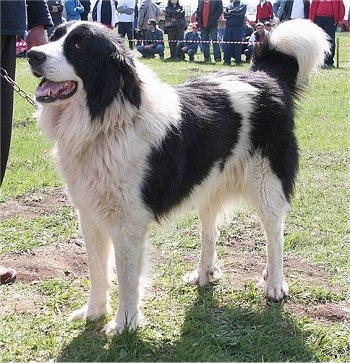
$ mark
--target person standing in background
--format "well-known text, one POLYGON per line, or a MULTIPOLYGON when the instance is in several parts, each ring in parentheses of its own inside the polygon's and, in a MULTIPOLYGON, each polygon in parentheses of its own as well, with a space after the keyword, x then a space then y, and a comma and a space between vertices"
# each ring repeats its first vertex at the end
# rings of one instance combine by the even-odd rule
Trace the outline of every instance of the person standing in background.
POLYGON ((92 17, 93 21, 96 21, 106 26, 107 28, 112 29, 116 26, 117 20, 117 15, 116 11, 117 5, 116 1, 112 0, 97 0, 94 6, 92 13, 92 17))
POLYGON ((224 15, 226 22, 226 26, 224 34, 224 65, 230 65, 232 56, 235 60, 236 65, 241 65, 242 49, 242 42, 244 31, 245 15, 247 10, 247 6, 238 0, 234 0, 225 8, 224 15))
MULTIPOLYGON (((26 40, 28 49, 34 46, 41 45, 47 43, 47 39, 45 34, 45 30, 53 26, 53 24, 46 1, 42 0, 29 0, 5 1, 1 0, 0 4, 1 24, 1 74, 6 71, 8 76, 14 80, 16 69, 16 44, 17 36, 24 36, 27 30, 26 40)), ((0 182, 1 187, 5 175, 10 147, 12 131, 14 96, 14 88, 2 77, 0 77, 1 87, 1 123, 0 127, 1 141, 1 162, 0 169, 1 171, 0 182)), ((5 284, 14 282, 16 278, 16 270, 0 265, 0 284, 5 284)))
POLYGON ((294 19, 302 18, 307 19, 309 18, 310 2, 309 0, 276 0, 273 5, 273 11, 275 15, 281 22, 289 20, 294 19))
POLYGON ((176 49, 177 41, 184 39, 184 32, 187 27, 185 16, 185 11, 181 5, 180 5, 178 0, 169 0, 165 9, 165 29, 168 36, 170 52, 170 58, 168 59, 175 60, 176 58, 176 49))
POLYGON ((81 16, 80 14, 84 12, 84 8, 80 2, 80 0, 65 0, 65 6, 67 17, 67 21, 76 20, 81 20, 81 16))
POLYGON ((199 0, 198 5, 196 12, 197 20, 201 33, 201 39, 204 43, 203 44, 204 62, 211 62, 210 55, 210 49, 209 40, 213 41, 213 49, 215 62, 221 62, 221 52, 220 47, 217 40, 217 33, 218 21, 220 17, 223 12, 223 5, 222 0, 199 0))
POLYGON ((273 9, 273 7, 270 1, 262 0, 260 0, 258 6, 257 4, 256 19, 256 23, 261 22, 272 21, 274 16, 273 9))
POLYGON ((330 38, 331 48, 331 52, 325 58, 324 64, 323 68, 334 68, 334 58, 336 45, 335 42, 335 35, 337 27, 341 27, 342 25, 345 14, 345 6, 342 0, 313 0, 311 4, 309 16, 311 20, 325 31, 330 38))
POLYGON ((134 22, 135 4, 135 0, 121 0, 118 2, 118 6, 117 10, 119 14, 118 33, 121 37, 125 38, 125 35, 127 35, 129 42, 129 48, 133 50, 134 42, 134 22))
POLYGON ((224 14, 222 13, 218 21, 218 29, 217 36, 220 47, 220 48, 223 52, 224 47, 222 41, 223 43, 223 38, 226 25, 226 19, 224 18, 224 14))
POLYGON ((88 21, 88 16, 91 10, 91 1, 89 0, 80 0, 81 3, 84 8, 84 12, 80 14, 81 16, 81 20, 86 21, 88 21))
POLYGON ((55 27, 49 28, 47 30, 47 34, 49 38, 50 38, 55 28, 63 22, 63 20, 62 13, 64 8, 63 4, 61 0, 48 0, 47 3, 49 10, 54 26, 55 27))

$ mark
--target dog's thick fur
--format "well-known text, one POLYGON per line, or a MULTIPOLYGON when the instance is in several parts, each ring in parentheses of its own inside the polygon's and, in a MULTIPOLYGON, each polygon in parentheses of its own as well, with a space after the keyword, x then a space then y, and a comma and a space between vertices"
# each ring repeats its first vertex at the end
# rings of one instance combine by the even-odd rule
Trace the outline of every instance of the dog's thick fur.
POLYGON ((44 78, 37 90, 37 99, 41 104, 39 123, 45 134, 56 141, 55 152, 59 169, 66 183, 72 200, 79 211, 80 221, 87 248, 91 281, 91 292, 87 305, 72 313, 71 319, 87 318, 93 320, 110 311, 109 302, 110 274, 109 258, 114 246, 120 301, 116 316, 106 327, 106 333, 122 332, 125 326, 135 330, 141 319, 140 310, 142 266, 145 236, 151 222, 161 220, 183 205, 193 205, 197 208, 201 224, 202 252, 197 270, 187 275, 185 280, 203 285, 211 281, 220 271, 216 263, 217 218, 224 206, 235 197, 242 196, 251 202, 262 221, 267 236, 267 265, 263 273, 264 283, 263 291, 267 298, 280 301, 288 294, 288 288, 283 275, 283 224, 293 190, 298 166, 298 151, 294 131, 294 102, 313 68, 322 63, 329 46, 325 33, 310 21, 296 20, 283 23, 273 32, 267 44, 256 50, 250 72, 222 72, 191 80, 173 88, 159 81, 149 69, 137 61, 116 34, 97 24, 82 22, 68 23, 57 28, 49 44, 32 48, 27 55, 33 74, 44 78))

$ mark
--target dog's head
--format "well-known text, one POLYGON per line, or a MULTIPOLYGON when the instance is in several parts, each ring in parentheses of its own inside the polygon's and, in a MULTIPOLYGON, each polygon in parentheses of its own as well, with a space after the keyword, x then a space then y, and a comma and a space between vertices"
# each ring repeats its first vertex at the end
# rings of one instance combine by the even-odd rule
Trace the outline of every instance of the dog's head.
POLYGON ((138 76, 132 54, 124 45, 124 41, 116 33, 97 23, 85 22, 69 22, 57 27, 48 44, 34 47, 27 52, 27 58, 32 72, 35 76, 43 78, 36 91, 36 98, 38 102, 44 104, 51 103, 74 102, 74 98, 81 92, 85 92, 87 103, 92 119, 102 116, 109 105, 116 99, 122 102, 128 102, 139 109, 141 101, 141 82, 138 76))

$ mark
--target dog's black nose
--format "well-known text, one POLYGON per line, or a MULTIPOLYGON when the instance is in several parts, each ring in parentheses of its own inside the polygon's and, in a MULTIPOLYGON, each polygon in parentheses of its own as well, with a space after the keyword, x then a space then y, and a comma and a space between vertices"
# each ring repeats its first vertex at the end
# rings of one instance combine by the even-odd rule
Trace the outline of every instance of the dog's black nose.
POLYGON ((45 53, 38 51, 31 49, 33 50, 29 50, 26 55, 28 60, 29 64, 34 66, 35 65, 39 65, 45 62, 46 58, 47 58, 45 53))

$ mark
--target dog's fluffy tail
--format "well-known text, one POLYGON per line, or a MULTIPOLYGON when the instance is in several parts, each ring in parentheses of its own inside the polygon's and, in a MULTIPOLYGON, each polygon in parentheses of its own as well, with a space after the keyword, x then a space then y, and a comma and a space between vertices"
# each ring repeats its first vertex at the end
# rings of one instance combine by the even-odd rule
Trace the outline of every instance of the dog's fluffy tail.
POLYGON ((281 23, 272 33, 266 46, 261 49, 253 59, 252 70, 262 70, 273 73, 278 73, 279 78, 287 80, 291 87, 295 89, 296 91, 302 89, 307 82, 308 77, 315 68, 323 64, 325 56, 330 52, 330 45, 327 35, 320 27, 308 20, 300 19, 296 19, 281 23), (292 57, 297 63, 297 67, 292 67, 292 57))

